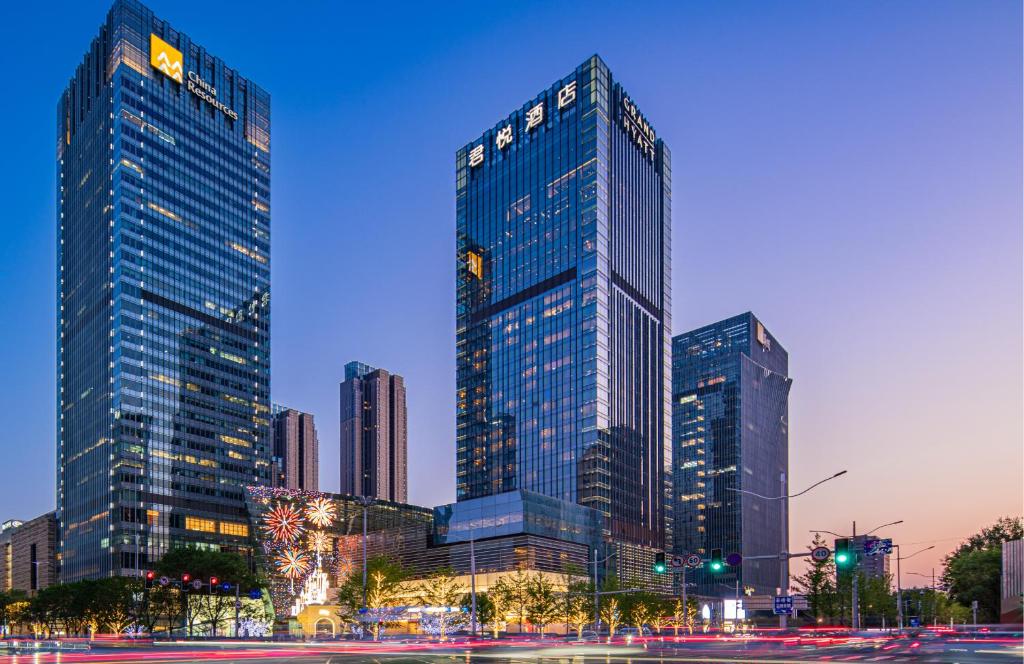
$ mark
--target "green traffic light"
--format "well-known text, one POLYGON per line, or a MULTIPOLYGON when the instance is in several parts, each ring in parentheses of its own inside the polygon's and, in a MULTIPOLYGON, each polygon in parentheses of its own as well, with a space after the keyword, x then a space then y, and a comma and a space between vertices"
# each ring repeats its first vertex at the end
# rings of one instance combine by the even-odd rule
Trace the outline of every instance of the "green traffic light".
POLYGON ((719 562, 713 562, 711 566, 714 571, 718 571, 722 569, 722 564, 719 562))
POLYGON ((848 555, 844 553, 841 553, 836 555, 836 562, 839 563, 846 563, 848 560, 848 555))
POLYGON ((666 570, 666 565, 662 563, 657 563, 654 568, 655 572, 660 574, 665 572, 666 570))

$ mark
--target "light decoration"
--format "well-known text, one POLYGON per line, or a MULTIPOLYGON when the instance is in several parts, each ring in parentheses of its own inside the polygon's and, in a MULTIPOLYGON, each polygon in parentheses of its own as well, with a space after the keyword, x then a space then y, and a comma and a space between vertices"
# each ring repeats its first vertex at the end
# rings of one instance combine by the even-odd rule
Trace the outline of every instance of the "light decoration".
MULTIPOLYGON (((258 527, 251 530, 257 538, 269 580, 268 590, 275 614, 279 619, 298 615, 309 605, 325 605, 328 601, 328 591, 336 578, 339 584, 348 576, 339 574, 341 566, 350 574, 357 554, 355 545, 343 546, 342 540, 359 538, 347 537, 338 530, 342 520, 348 522, 350 517, 342 518, 343 503, 329 494, 313 491, 264 486, 248 486, 247 490, 250 513, 258 527)), ((361 514, 361 508, 353 513, 361 514)))
POLYGON ((303 530, 300 514, 289 505, 278 505, 266 515, 265 520, 266 527, 271 534, 275 542, 282 543, 290 543, 297 539, 303 530))
POLYGON ((309 538, 309 549, 318 555, 328 552, 331 544, 330 539, 324 531, 314 531, 309 538))
POLYGON ((307 505, 305 511, 306 519, 319 528, 327 528, 332 524, 336 515, 336 510, 335 506, 329 499, 321 497, 312 499, 307 505))
POLYGON ((310 569, 310 561, 305 552, 300 551, 296 549, 287 549, 279 555, 276 562, 279 572, 289 579, 294 580, 303 576, 310 569))

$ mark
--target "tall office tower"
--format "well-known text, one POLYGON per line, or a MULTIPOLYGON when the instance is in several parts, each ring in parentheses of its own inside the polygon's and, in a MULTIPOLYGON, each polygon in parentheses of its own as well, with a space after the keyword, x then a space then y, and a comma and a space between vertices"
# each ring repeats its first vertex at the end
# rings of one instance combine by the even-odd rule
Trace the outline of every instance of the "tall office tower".
POLYGON ((345 379, 340 386, 340 442, 341 494, 365 496, 402 503, 407 502, 407 421, 404 379, 383 369, 378 369, 359 362, 351 362, 345 365, 345 379))
POLYGON ((171 547, 189 543, 232 549, 246 548, 245 486, 270 480, 270 213, 269 94, 134 0, 116 0, 60 99, 57 109, 56 155, 58 174, 58 515, 62 581, 139 572, 171 547))
POLYGON ((318 491, 318 439, 313 415, 274 404, 272 408, 274 466, 272 484, 276 487, 301 490, 318 491))
POLYGON ((722 549, 723 556, 739 552, 744 558, 741 566, 712 575, 706 566, 688 574, 689 580, 697 582, 699 594, 711 596, 732 595, 737 578, 741 587, 753 587, 757 594, 774 594, 778 587, 787 587, 778 559, 748 560, 751 556, 777 556, 788 540, 787 500, 765 500, 737 490, 773 497, 787 495, 788 449, 788 398, 790 387, 787 352, 752 313, 748 312, 680 335, 673 338, 672 375, 673 382, 674 544, 675 553, 695 553, 707 557, 715 549, 722 549))
POLYGON ((614 541, 659 548, 664 544, 664 478, 669 462, 671 153, 602 60, 595 55, 462 148, 456 153, 457 295, 457 500, 464 500, 516 490, 531 491, 594 508, 604 515, 604 535, 614 541))

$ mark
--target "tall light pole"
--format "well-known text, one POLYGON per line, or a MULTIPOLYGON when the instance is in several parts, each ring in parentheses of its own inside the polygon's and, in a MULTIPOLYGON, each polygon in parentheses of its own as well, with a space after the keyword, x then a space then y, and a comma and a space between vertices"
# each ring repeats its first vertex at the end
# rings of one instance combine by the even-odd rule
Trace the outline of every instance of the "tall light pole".
MULTIPOLYGON (((780 571, 780 592, 782 596, 788 596, 788 562, 790 558, 788 536, 788 518, 787 511, 789 499, 802 496, 822 484, 846 474, 847 470, 842 470, 811 485, 802 491, 792 494, 786 494, 786 473, 780 473, 780 492, 778 496, 766 496, 747 490, 730 487, 726 489, 740 493, 750 495, 768 501, 783 501, 780 508, 781 524, 781 535, 782 541, 779 555, 780 571)), ((786 614, 780 614, 780 627, 784 629, 787 625, 787 618, 786 614)))
MULTIPOLYGON (((598 558, 599 548, 594 547, 593 573, 595 625, 599 638, 600 623, 599 602, 600 592, 598 582, 598 564, 607 562, 610 559, 615 556, 615 552, 612 553, 599 560, 598 558)), ((609 637, 613 636, 610 633, 609 637)))
POLYGON ((374 504, 375 498, 371 496, 361 496, 356 499, 363 508, 362 525, 362 603, 362 608, 364 612, 366 611, 367 597, 367 527, 368 507, 374 504))
MULTIPOLYGON (((858 562, 856 551, 854 553, 854 565, 853 574, 851 582, 851 621, 853 629, 859 629, 860 625, 859 606, 859 585, 858 562)), ((852 524, 852 535, 842 535, 833 531, 821 530, 811 530, 812 533, 825 533, 833 535, 840 538, 857 538, 856 525, 855 520, 852 524)), ((862 537, 866 537, 871 534, 883 528, 901 524, 905 521, 901 520, 886 523, 878 526, 863 534, 862 537)), ((837 569, 837 580, 838 578, 838 567, 837 569)))
POLYGON ((897 560, 897 570, 898 612, 898 631, 902 633, 904 620, 903 611, 901 573, 901 568, 900 564, 901 560, 910 558, 928 550, 935 549, 934 545, 925 548, 915 552, 905 557, 901 556, 899 545, 895 545, 897 560))

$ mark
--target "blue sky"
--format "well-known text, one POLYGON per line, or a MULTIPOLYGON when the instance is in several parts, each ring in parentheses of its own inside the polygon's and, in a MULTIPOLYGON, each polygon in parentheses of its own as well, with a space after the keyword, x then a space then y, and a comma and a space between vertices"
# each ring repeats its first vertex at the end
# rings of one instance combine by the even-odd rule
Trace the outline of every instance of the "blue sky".
MULTIPOLYGON (((345 361, 359 359, 405 375, 409 394, 410 499, 433 505, 454 498, 454 151, 592 54, 599 52, 673 151, 675 333, 749 309, 755 311, 791 353, 792 485, 805 485, 842 467, 851 473, 792 506, 792 538, 802 544, 810 527, 845 531, 854 519, 862 530, 900 517, 907 522, 891 533, 905 543, 937 541, 937 555, 998 515, 1021 512, 1022 435, 1021 4, 1013 1, 945 2, 395 3, 153 2, 152 9, 272 93, 273 392, 275 400, 316 414, 321 435, 321 487, 337 489, 337 387, 345 361)), ((33 516, 53 507, 55 330, 54 114, 58 96, 105 14, 106 2, 16 3, 7 9, 0 44, 6 79, 0 126, 7 128, 0 166, 5 195, 0 252, 0 352, 5 374, 0 396, 8 411, 0 443, 5 470, 0 488, 0 518, 33 516)))

